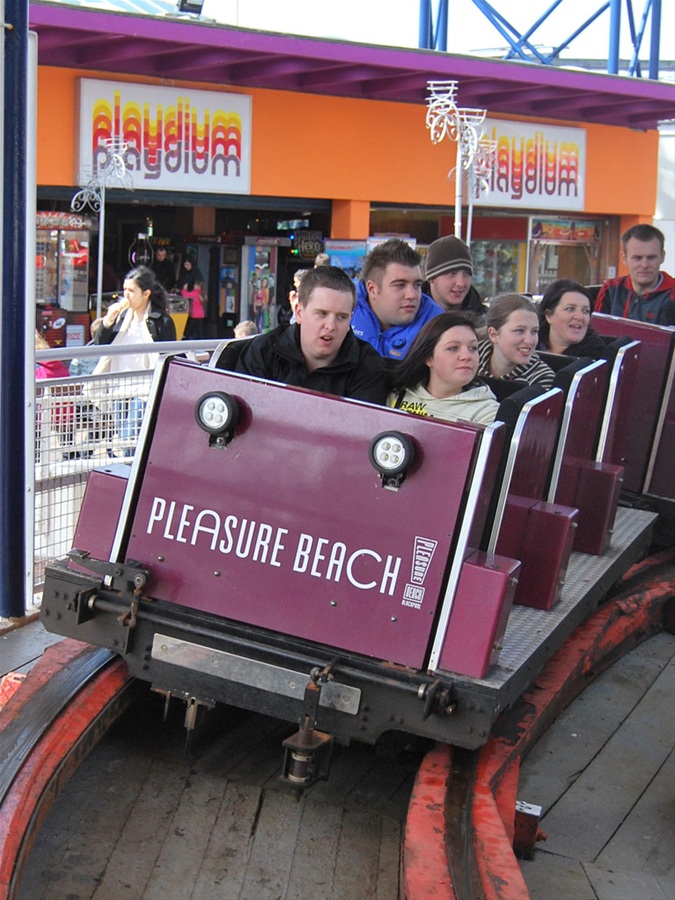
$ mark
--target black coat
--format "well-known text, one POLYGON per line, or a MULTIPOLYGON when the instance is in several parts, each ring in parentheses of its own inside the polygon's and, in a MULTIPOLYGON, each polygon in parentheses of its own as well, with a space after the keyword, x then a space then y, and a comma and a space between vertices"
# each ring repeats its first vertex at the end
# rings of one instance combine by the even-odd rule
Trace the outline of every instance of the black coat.
MULTIPOLYGON (((476 288, 472 284, 467 294, 464 298, 462 302, 457 308, 459 310, 472 313, 476 316, 478 325, 482 325, 487 313, 487 309, 476 288)), ((425 281, 422 287, 422 292, 432 296, 430 283, 425 281)), ((437 303, 445 312, 456 307, 449 307, 447 310, 442 303, 437 303)))
POLYGON ((175 267, 173 262, 167 258, 163 260, 154 260, 151 267, 155 274, 156 280, 168 291, 172 291, 176 285, 175 267))
POLYGON ((388 391, 384 361, 368 343, 359 339, 350 330, 346 336, 335 361, 327 366, 312 370, 308 369, 300 345, 300 325, 282 324, 270 332, 247 340, 236 341, 226 346, 217 363, 217 367, 334 395, 352 398, 383 405, 388 391))
MULTIPOLYGON (((153 341, 176 341, 176 332, 174 322, 168 313, 153 306, 150 310, 147 320, 147 327, 153 341)), ((111 344, 120 330, 125 316, 120 314, 113 325, 109 328, 102 323, 96 334, 94 341, 97 345, 111 344)))
MULTIPOLYGON (((604 358, 607 345, 599 333, 589 328, 585 336, 581 341, 566 348, 562 355, 576 358, 587 357, 593 360, 604 358)), ((546 339, 540 342, 538 349, 551 352, 546 339)))

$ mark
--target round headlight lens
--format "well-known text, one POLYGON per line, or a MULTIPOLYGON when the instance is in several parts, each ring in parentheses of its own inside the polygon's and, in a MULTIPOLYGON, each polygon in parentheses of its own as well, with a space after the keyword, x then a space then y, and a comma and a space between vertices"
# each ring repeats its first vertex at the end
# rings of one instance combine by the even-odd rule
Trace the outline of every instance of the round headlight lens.
POLYGON ((238 416, 238 407, 236 402, 230 395, 220 392, 214 392, 203 396, 197 403, 195 411, 197 422, 207 432, 214 435, 221 434, 233 428, 236 424, 238 416))
POLYGON ((370 446, 370 459, 375 468, 384 475, 396 475, 409 467, 414 457, 414 448, 410 438, 398 432, 388 432, 376 436, 370 446))

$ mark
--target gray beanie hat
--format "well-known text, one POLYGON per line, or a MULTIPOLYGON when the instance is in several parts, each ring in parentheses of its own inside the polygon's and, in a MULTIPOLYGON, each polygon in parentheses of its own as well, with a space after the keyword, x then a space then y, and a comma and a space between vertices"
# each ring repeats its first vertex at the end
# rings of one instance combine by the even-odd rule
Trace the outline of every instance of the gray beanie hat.
POLYGON ((427 252, 425 266, 426 277, 428 281, 440 275, 448 273, 461 268, 466 268, 473 276, 473 265, 471 253, 467 245, 460 239, 454 236, 445 236, 431 243, 427 252))

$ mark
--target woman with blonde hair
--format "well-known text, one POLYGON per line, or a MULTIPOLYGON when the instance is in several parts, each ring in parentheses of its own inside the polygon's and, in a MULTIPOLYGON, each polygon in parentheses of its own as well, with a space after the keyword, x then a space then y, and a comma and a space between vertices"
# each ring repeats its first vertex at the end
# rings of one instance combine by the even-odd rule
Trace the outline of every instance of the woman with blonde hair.
POLYGON ((486 336, 479 344, 479 375, 508 381, 519 380, 532 384, 539 384, 548 389, 553 385, 554 372, 539 356, 536 351, 539 339, 539 316, 533 303, 525 296, 518 294, 502 294, 493 299, 489 307, 486 320, 486 336))

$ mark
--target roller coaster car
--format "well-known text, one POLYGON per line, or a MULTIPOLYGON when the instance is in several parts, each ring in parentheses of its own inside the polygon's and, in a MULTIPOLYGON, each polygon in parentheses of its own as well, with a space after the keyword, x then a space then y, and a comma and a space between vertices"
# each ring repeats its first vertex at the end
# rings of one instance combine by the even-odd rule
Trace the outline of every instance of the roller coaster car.
MULTIPOLYGON (((584 598, 561 602, 550 632, 537 620, 535 643, 520 663, 502 669, 498 660, 507 625, 523 632, 512 607, 521 558, 496 553, 485 537, 524 527, 537 548, 527 565, 531 591, 541 574, 547 610, 558 604, 577 511, 547 502, 543 494, 559 428, 563 394, 557 389, 524 404, 511 439, 508 424, 484 426, 450 423, 262 381, 173 358, 157 369, 134 463, 91 473, 70 558, 47 570, 41 617, 47 629, 123 653, 131 674, 194 705, 232 704, 301 724, 298 734, 287 742, 286 781, 305 786, 325 774, 322 758, 332 736, 375 742, 386 731, 400 731, 473 748, 485 743, 496 714, 517 697, 565 633, 560 621, 583 615, 599 599, 586 582, 584 598), (532 477, 513 481, 519 460, 532 477), (498 515, 490 510, 497 496, 498 515)), ((615 578, 621 559, 603 560, 604 578, 615 578)), ((636 534, 644 537, 652 520, 643 518, 636 534)))
POLYGON ((616 425, 622 439, 619 452, 609 440, 603 448, 603 459, 626 466, 624 490, 634 497, 649 498, 662 515, 671 521, 675 520, 675 467, 673 459, 675 440, 675 329, 624 319, 603 314, 593 314, 592 325, 607 340, 610 347, 630 340, 634 349, 637 343, 640 349, 626 354, 622 365, 636 369, 632 375, 631 402, 622 403, 622 413, 616 425), (639 356, 638 365, 631 357, 639 356))

